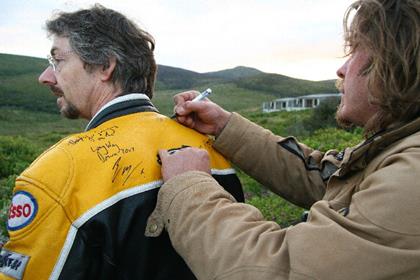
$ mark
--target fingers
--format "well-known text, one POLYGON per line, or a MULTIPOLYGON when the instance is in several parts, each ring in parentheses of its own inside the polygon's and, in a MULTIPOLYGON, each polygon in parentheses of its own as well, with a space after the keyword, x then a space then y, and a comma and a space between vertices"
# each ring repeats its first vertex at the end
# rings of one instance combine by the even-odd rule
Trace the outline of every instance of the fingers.
POLYGON ((230 117, 231 113, 225 110, 217 104, 206 98, 198 102, 191 102, 199 93, 196 91, 185 91, 187 92, 180 93, 174 96, 174 100, 176 104, 174 110, 176 118, 179 123, 196 130, 201 133, 213 135, 219 135, 221 131, 225 126, 230 117))
POLYGON ((195 112, 202 112, 207 111, 210 107, 211 106, 208 101, 209 100, 203 100, 203 101, 196 102, 198 101, 193 102, 189 101, 186 101, 183 107, 184 111, 188 113, 195 112))
POLYGON ((177 106, 182 104, 195 98, 199 93, 198 91, 185 91, 187 92, 182 92, 177 94, 173 97, 175 105, 177 106))
POLYGON ((211 105, 209 101, 208 100, 204 100, 199 102, 195 102, 187 101, 181 105, 179 105, 175 107, 175 111, 178 116, 186 116, 192 113, 196 113, 200 119, 202 117, 202 113, 203 115, 211 109, 211 105))
POLYGON ((201 126, 207 122, 206 117, 209 111, 208 102, 199 101, 201 102, 194 102, 188 101, 181 106, 176 107, 176 111, 177 121, 182 124, 186 126, 197 130, 202 133, 207 133, 203 131, 201 126))
POLYGON ((165 150, 159 150, 158 152, 162 162, 162 167, 161 169, 162 177, 165 182, 175 176, 179 175, 188 171, 192 171, 194 170, 206 172, 210 174, 210 159, 207 151, 202 149, 194 148, 185 148, 176 151, 170 154, 165 150))
POLYGON ((195 122, 193 116, 187 115, 188 116, 183 116, 177 115, 177 121, 185 126, 189 127, 190 128, 194 128, 195 124, 195 122))
MULTIPOLYGON (((174 107, 174 113, 178 116, 182 116, 186 115, 190 113, 190 111, 185 111, 184 105, 185 107, 186 102, 193 100, 199 93, 198 91, 187 91, 185 92, 179 93, 175 95, 173 99, 174 99, 175 106, 174 107)), ((182 124, 183 122, 178 119, 182 124)))

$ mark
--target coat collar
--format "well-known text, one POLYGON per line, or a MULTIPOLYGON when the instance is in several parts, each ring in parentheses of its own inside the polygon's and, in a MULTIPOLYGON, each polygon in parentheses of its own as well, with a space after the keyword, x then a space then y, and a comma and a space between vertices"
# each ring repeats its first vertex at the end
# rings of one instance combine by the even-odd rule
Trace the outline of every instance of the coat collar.
POLYGON ((375 134, 358 145, 354 147, 346 149, 342 163, 337 175, 342 176, 353 171, 364 169, 372 159, 392 144, 419 131, 420 131, 420 117, 408 123, 392 125, 388 128, 375 134))
POLYGON ((105 104, 94 116, 89 122, 84 131, 87 131, 96 127, 108 120, 121 116, 134 113, 150 111, 155 112, 159 112, 154 106, 147 95, 138 93, 133 93, 118 97, 105 104))

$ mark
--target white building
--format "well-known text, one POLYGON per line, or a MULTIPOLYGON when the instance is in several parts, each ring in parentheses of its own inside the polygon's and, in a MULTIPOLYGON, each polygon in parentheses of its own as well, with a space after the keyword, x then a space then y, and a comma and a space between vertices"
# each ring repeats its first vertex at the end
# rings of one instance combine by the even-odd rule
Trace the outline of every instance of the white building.
POLYGON ((341 95, 340 93, 326 93, 322 94, 317 94, 309 95, 294 97, 289 97, 277 99, 273 101, 263 103, 263 112, 287 111, 292 111, 308 109, 317 107, 324 101, 332 98, 339 99, 341 95))

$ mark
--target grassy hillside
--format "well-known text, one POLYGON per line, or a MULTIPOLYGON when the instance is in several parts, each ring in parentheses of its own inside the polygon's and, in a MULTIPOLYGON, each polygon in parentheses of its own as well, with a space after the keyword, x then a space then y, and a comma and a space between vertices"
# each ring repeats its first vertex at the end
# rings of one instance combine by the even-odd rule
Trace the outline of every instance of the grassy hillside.
POLYGON ((62 135, 61 136, 82 131, 88 122, 83 120, 69 120, 61 117, 58 113, 38 112, 26 110, 14 107, 0 107, 0 135, 35 137, 37 138, 41 135, 50 134, 62 135))
POLYGON ((54 112, 58 112, 56 108, 56 98, 50 94, 46 88, 38 84, 38 77, 39 75, 47 65, 47 61, 42 59, 29 57, 19 56, 0 54, 0 107, 16 107, 31 111, 54 112))
MULTIPOLYGON (((173 110, 173 95, 183 90, 192 89, 203 90, 208 87, 212 88, 213 94, 210 98, 230 111, 255 112, 260 110, 262 102, 269 101, 281 96, 300 95, 319 92, 330 92, 334 91, 333 81, 315 82, 295 79, 277 74, 267 74, 253 68, 241 67, 206 73, 201 73, 173 67, 158 65, 157 88, 152 101, 162 114, 171 115, 173 110)), ((0 107, 1 111, 0 122, 0 135, 13 135, 32 134, 43 130, 48 126, 53 130, 61 133, 78 131, 85 123, 84 121, 68 121, 59 117, 55 98, 45 86, 40 85, 37 80, 40 74, 48 64, 45 59, 4 54, 0 54, 0 107)))
MULTIPOLYGON (((281 75, 264 73, 256 69, 244 67, 239 67, 215 72, 201 73, 173 67, 159 65, 158 70, 156 91, 154 101, 155 105, 165 114, 170 114, 172 110, 172 97, 175 93, 192 88, 200 90, 211 87, 214 93, 212 98, 229 110, 248 110, 259 109, 262 102, 283 96, 300 95, 323 92, 335 92, 334 81, 328 81, 316 82, 296 79, 281 75)), ((40 112, 57 113, 55 98, 46 87, 39 85, 37 80, 39 75, 48 65, 46 59, 42 59, 15 55, 0 54, 0 107, 15 107, 26 110, 40 112)))
POLYGON ((214 72, 209 72, 204 74, 209 77, 228 79, 226 80, 235 80, 235 79, 251 77, 262 74, 264 73, 258 69, 240 66, 239 66, 232 69, 228 69, 214 72))
POLYGON ((253 90, 257 90, 273 94, 277 98, 284 97, 297 96, 318 93, 334 93, 338 92, 334 85, 335 81, 331 80, 315 82, 311 81, 291 78, 283 75, 275 74, 260 74, 255 76, 246 78, 247 79, 241 79, 236 82, 239 87, 248 89, 253 90))

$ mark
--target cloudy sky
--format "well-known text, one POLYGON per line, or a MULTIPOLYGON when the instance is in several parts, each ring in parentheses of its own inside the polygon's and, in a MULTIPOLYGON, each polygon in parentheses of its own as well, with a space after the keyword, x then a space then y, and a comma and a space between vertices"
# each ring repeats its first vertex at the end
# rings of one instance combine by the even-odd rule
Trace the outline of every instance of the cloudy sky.
POLYGON ((334 79, 336 70, 343 62, 342 19, 346 9, 353 0, 166 0, 100 0, 94 1, 68 0, 1 0, 0 7, 2 14, 0 18, 0 53, 6 53, 42 57, 49 53, 51 42, 47 37, 43 27, 45 20, 51 17, 54 12, 62 10, 69 11, 88 7, 97 2, 107 7, 120 11, 154 36, 156 43, 156 60, 160 64, 178 67, 198 72, 205 72, 221 70, 241 65, 256 68, 265 72, 281 74, 311 80, 334 79))

